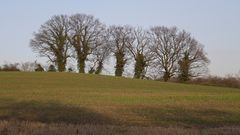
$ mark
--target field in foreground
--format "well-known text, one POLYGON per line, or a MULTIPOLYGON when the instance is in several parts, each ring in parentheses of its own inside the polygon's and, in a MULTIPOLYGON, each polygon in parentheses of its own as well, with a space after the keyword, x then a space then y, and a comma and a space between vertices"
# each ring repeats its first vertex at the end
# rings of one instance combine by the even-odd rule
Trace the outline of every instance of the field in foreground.
POLYGON ((83 125, 74 124, 76 125, 60 123, 56 124, 46 124, 37 122, 22 122, 10 121, 12 122, 5 121, 1 121, 0 124, 0 134, 3 135, 239 135, 240 133, 240 128, 236 127, 231 127, 211 128, 201 129, 187 128, 171 127, 167 128, 161 127, 148 127, 132 126, 126 127, 126 126, 104 125, 91 125, 87 124, 83 125))
POLYGON ((236 89, 216 87, 170 83, 166 83, 154 81, 140 80, 102 76, 65 73, 6 73, 2 72, 0 75, 0 120, 13 121, 19 121, 38 122, 48 124, 60 123, 69 124, 92 125, 109 125, 129 127, 145 127, 180 128, 203 129, 227 127, 240 127, 240 90, 236 89))

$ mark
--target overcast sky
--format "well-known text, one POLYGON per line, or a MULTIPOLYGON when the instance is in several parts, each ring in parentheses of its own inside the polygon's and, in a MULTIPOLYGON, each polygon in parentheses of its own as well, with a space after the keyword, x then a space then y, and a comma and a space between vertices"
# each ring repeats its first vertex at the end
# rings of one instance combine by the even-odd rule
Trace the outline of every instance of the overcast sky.
POLYGON ((37 60, 43 62, 44 59, 40 59, 37 54, 33 53, 29 46, 29 42, 32 37, 33 32, 38 30, 41 24, 47 21, 51 16, 59 14, 68 14, 83 13, 93 15, 108 25, 117 24, 127 24, 135 26, 140 26, 147 28, 157 25, 176 26, 189 32, 200 42, 205 45, 205 49, 211 61, 209 68, 211 74, 223 76, 227 74, 231 74, 239 72, 240 68, 240 0, 5 0, 0 2, 0 66, 6 62, 18 62, 33 61, 37 60))

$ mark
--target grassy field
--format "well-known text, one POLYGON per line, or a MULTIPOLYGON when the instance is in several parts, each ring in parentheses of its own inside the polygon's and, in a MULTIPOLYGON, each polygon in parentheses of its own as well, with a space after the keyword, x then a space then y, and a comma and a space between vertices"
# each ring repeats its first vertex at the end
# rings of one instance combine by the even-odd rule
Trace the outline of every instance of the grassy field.
POLYGON ((154 127, 132 126, 125 126, 105 125, 101 125, 83 124, 85 125, 74 124, 54 123, 48 124, 36 122, 22 122, 10 121, 12 122, 6 121, 0 121, 0 134, 3 135, 239 135, 240 133, 240 128, 236 127, 232 127, 210 128, 201 129, 189 128, 184 128, 174 127, 176 128, 171 127, 167 128, 161 127, 154 127))
POLYGON ((181 128, 188 128, 201 129, 225 127, 240 127, 240 89, 193 85, 171 83, 143 80, 138 80, 105 76, 64 73, 14 73, 0 72, 0 120, 15 121, 28 121, 32 122, 49 123, 79 124, 84 125, 88 124, 95 125, 109 125, 131 127, 129 126, 146 127, 181 128))

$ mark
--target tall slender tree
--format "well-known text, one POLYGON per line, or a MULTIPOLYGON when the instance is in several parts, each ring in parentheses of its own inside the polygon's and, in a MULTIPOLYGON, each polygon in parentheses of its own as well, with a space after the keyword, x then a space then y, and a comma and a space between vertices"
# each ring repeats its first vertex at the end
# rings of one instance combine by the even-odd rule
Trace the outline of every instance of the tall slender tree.
POLYGON ((127 47, 135 62, 134 71, 134 78, 141 79, 143 79, 145 76, 147 68, 152 60, 153 60, 153 54, 150 49, 150 41, 149 32, 140 28, 135 28, 133 32, 134 41, 127 44, 127 47))
POLYGON ((109 58, 111 51, 111 47, 108 41, 110 40, 108 39, 109 37, 107 32, 106 35, 102 38, 103 42, 102 40, 102 45, 98 46, 93 52, 91 56, 90 61, 93 63, 90 69, 89 73, 91 73, 100 74, 102 71, 104 67, 103 66, 105 61, 109 58))
POLYGON ((79 73, 85 73, 85 63, 88 57, 98 46, 102 45, 101 39, 105 30, 105 25, 102 24, 99 20, 94 17, 90 15, 82 14, 76 14, 70 17, 70 28, 71 30, 69 36, 69 40, 74 49, 74 50, 78 64, 79 73))
POLYGON ((113 52, 116 59, 115 72, 115 76, 122 76, 124 71, 124 67, 127 61, 127 59, 126 55, 128 50, 127 49, 127 44, 128 44, 134 41, 134 38, 131 36, 133 28, 129 26, 111 26, 109 29, 110 36, 109 40, 112 47, 112 52, 113 52))

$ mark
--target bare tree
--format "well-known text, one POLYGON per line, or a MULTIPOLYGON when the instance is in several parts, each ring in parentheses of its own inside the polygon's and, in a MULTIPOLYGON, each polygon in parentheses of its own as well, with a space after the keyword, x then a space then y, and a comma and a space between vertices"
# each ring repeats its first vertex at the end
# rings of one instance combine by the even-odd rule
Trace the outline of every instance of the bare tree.
POLYGON ((177 70, 177 62, 180 55, 180 52, 182 48, 182 44, 181 44, 183 39, 179 36, 177 28, 175 27, 168 28, 163 26, 157 26, 151 28, 152 38, 152 42, 153 46, 151 50, 152 50, 153 53, 155 53, 156 60, 156 64, 158 65, 160 71, 163 72, 163 77, 164 81, 168 81, 172 76, 174 76, 177 70))
POLYGON ((97 19, 90 15, 81 14, 77 14, 70 17, 70 26, 71 30, 70 33, 69 40, 74 49, 76 56, 77 61, 78 63, 79 73, 85 73, 85 63, 87 59, 87 58, 98 46, 102 44, 101 41, 102 33, 104 32, 105 28, 105 26, 97 19))
POLYGON ((35 71, 36 63, 32 62, 25 62, 20 64, 19 63, 19 67, 20 71, 27 72, 31 72, 35 71))
POLYGON ((108 37, 108 33, 106 33, 106 34, 102 39, 102 45, 99 46, 93 51, 91 60, 93 64, 92 65, 89 72, 90 73, 100 74, 102 71, 104 67, 103 66, 105 61, 109 58, 111 51, 111 47, 108 41, 109 35, 108 37))
POLYGON ((191 77, 196 77, 200 75, 206 71, 207 69, 207 65, 209 62, 209 61, 203 48, 203 45, 202 45, 197 41, 193 38, 192 39, 191 34, 184 31, 181 33, 180 34, 183 40, 182 41, 183 47, 181 51, 181 55, 179 58, 178 65, 179 63, 179 79, 182 81, 186 81, 190 80, 191 77))
POLYGON ((48 57, 48 59, 52 62, 56 64, 59 72, 65 71, 68 56, 69 43, 67 39, 68 37, 68 33, 69 29, 68 24, 69 24, 68 19, 68 17, 64 15, 57 15, 59 16, 54 16, 44 24, 41 26, 38 32, 34 34, 34 38, 31 41, 30 45, 32 49, 40 54, 40 56, 48 57))
POLYGON ((126 55, 128 50, 127 49, 127 44, 128 44, 134 41, 134 39, 132 35, 132 32, 133 28, 129 26, 111 26, 109 29, 110 37, 109 41, 112 47, 112 51, 114 54, 116 59, 115 72, 115 76, 122 76, 122 75, 124 71, 124 67, 127 61, 127 59, 126 55))
POLYGON ((18 71, 16 72, 20 71, 19 67, 18 69, 19 63, 11 63, 13 64, 9 63, 7 63, 3 65, 1 69, 1 71, 7 72, 10 71, 15 71, 13 72, 18 71))
POLYGON ((133 32, 134 40, 133 42, 129 42, 127 45, 127 47, 130 53, 135 61, 134 72, 134 78, 143 79, 145 76, 147 68, 152 60, 153 60, 153 54, 151 50, 150 49, 150 41, 149 32, 140 28, 135 28, 133 32))

